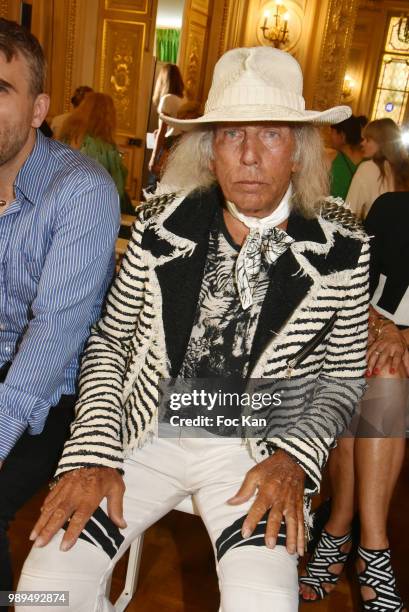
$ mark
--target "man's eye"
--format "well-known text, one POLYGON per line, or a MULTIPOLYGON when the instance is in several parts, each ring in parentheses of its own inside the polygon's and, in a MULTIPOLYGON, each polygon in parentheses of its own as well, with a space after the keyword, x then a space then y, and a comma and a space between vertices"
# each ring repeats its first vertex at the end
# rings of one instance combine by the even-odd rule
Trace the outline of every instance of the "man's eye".
POLYGON ((279 135, 279 133, 277 131, 273 130, 269 130, 265 132, 265 136, 268 138, 273 139, 277 138, 279 135))
POLYGON ((234 138, 238 136, 240 131, 232 129, 229 129, 224 131, 224 135, 229 138, 234 138))

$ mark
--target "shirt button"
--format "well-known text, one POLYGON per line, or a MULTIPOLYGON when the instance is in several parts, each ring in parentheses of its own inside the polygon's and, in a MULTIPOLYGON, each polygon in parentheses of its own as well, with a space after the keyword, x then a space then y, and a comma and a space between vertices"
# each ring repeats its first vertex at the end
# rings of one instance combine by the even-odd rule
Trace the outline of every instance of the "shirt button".
POLYGON ((5 326, 2 324, 0 324, 0 331, 5 329, 5 326))
POLYGON ((5 346, 5 350, 8 354, 9 353, 12 351, 12 345, 10 344, 6 344, 5 346))

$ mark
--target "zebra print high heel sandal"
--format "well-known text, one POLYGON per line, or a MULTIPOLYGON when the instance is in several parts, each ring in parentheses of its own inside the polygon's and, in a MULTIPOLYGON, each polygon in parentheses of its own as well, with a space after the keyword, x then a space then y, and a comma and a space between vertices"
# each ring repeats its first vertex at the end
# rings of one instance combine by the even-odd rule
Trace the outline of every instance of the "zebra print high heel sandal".
POLYGON ((313 602, 322 599, 330 593, 325 590, 324 585, 336 586, 342 572, 337 574, 329 570, 330 566, 344 564, 348 557, 350 550, 346 552, 342 550, 345 545, 352 541, 352 534, 349 533, 343 536, 337 537, 330 534, 324 529, 322 532, 321 537, 313 554, 306 567, 307 575, 299 577, 299 583, 304 584, 312 589, 315 593, 317 597, 314 599, 306 599, 301 592, 300 597, 303 602, 313 602))
POLYGON ((391 556, 390 549, 375 550, 363 548, 359 546, 357 552, 358 558, 362 560, 365 564, 365 569, 358 574, 358 578, 360 587, 367 587, 373 590, 376 596, 363 602, 363 609, 367 612, 403 612, 405 609, 401 598, 397 590, 395 576, 391 564, 391 556))

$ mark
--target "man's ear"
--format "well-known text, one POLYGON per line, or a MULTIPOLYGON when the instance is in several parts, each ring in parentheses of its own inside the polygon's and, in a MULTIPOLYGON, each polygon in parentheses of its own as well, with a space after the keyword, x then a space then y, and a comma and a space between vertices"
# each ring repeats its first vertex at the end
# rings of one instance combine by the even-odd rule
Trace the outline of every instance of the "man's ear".
POLYGON ((210 161, 209 159, 208 165, 209 169, 212 174, 215 174, 215 170, 214 161, 212 158, 210 161))
POLYGON ((34 128, 40 127, 47 115, 49 109, 50 101, 48 94, 42 93, 37 96, 34 102, 32 124, 30 125, 34 128))

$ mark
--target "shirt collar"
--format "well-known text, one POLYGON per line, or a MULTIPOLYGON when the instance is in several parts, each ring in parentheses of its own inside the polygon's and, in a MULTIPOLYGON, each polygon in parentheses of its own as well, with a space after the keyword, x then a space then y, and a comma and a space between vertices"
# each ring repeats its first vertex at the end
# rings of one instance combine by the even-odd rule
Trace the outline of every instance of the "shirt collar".
POLYGON ((43 192, 45 183, 39 179, 39 175, 43 173, 49 153, 49 143, 47 138, 37 128, 36 133, 36 140, 33 148, 30 154, 17 174, 14 184, 15 190, 21 192, 28 201, 34 204, 40 199, 43 192))

